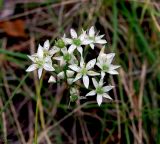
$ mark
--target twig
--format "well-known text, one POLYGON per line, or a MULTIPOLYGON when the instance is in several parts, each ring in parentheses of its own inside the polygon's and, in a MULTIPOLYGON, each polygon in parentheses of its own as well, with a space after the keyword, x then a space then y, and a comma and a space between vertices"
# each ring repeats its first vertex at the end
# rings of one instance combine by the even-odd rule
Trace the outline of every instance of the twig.
POLYGON ((47 133, 51 130, 53 129, 65 120, 71 116, 76 112, 80 110, 82 108, 89 104, 92 104, 96 102, 91 101, 93 102, 87 102, 74 109, 74 110, 65 116, 60 120, 56 123, 54 125, 50 126, 47 128, 42 132, 40 134, 38 137, 38 143, 40 143, 40 142, 44 136, 45 134, 46 133, 47 133))
MULTIPOLYGON (((7 125, 5 112, 2 112, 2 119, 3 131, 4 139, 4 143, 7 144, 7 127, 6 129, 7 125)), ((3 103, 1 97, 0 98, 0 108, 4 107, 3 106, 3 103)))
MULTIPOLYGON (((18 120, 17 114, 14 106, 11 100, 9 102, 13 116, 18 130, 18 134, 19 133, 22 144, 26 144, 26 142, 21 128, 20 124, 18 120)), ((9 89, 7 80, 5 76, 5 71, 2 67, 3 74, 4 74, 3 78, 5 87, 6 88, 6 92, 8 96, 8 97, 12 98, 12 95, 9 89)))
POLYGON ((143 94, 145 81, 146 73, 147 66, 146 61, 145 62, 142 67, 142 72, 141 73, 140 80, 141 84, 140 85, 139 100, 138 106, 139 108, 139 119, 138 123, 139 135, 139 144, 142 144, 142 136, 143 132, 142 125, 142 106, 143 94))
MULTIPOLYGON (((117 119, 118 125, 118 140, 122 139, 121 138, 121 126, 120 113, 119 103, 116 103, 117 119)), ((116 89, 113 89, 114 94, 116 102, 117 100, 118 102, 118 99, 116 89)), ((113 76, 111 80, 113 86, 115 86, 115 81, 114 83, 113 76)))
MULTIPOLYGON (((40 7, 29 11, 23 12, 25 13, 17 14, 17 15, 6 18, 1 19, 0 22, 9 20, 18 18, 28 15, 36 13, 34 12, 44 11, 42 10, 47 10, 48 9, 48 6, 44 7, 40 7)), ((79 2, 85 2, 89 0, 67 0, 69 1, 64 1, 60 3, 53 4, 49 6, 51 8, 55 8, 63 5, 67 5, 79 2)))

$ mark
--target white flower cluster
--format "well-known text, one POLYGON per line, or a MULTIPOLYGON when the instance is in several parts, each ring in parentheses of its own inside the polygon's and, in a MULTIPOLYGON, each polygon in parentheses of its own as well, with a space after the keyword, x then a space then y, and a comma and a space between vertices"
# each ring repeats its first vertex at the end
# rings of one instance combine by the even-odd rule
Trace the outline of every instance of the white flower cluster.
POLYGON ((82 30, 81 34, 79 36, 74 29, 70 29, 71 38, 67 38, 65 35, 61 38, 56 41, 54 46, 50 48, 49 40, 45 40, 43 47, 39 44, 37 53, 34 54, 28 57, 32 60, 33 64, 27 68, 26 72, 30 72, 38 68, 38 76, 40 80, 42 74, 43 68, 47 71, 53 71, 53 75, 49 78, 48 82, 56 82, 56 80, 66 81, 69 86, 70 90, 70 100, 75 101, 80 98, 85 98, 80 95, 79 88, 93 89, 90 87, 94 86, 94 90, 92 90, 85 96, 90 96, 97 95, 97 102, 99 106, 101 105, 103 96, 104 97, 109 99, 113 99, 106 93, 114 87, 109 85, 104 87, 104 78, 106 73, 111 74, 117 74, 119 73, 115 70, 121 66, 111 64, 115 54, 113 53, 108 54, 104 53, 104 45, 102 48, 97 58, 92 59, 85 63, 86 56, 88 60, 89 48, 94 49, 97 44, 103 45, 107 43, 106 39, 102 39, 104 35, 99 35, 97 32, 96 34, 93 26, 87 31, 82 30), (90 82, 90 78, 88 77, 92 77, 92 85, 90 82), (79 80, 82 79, 82 84, 79 80), (96 80, 99 79, 99 81, 96 80))

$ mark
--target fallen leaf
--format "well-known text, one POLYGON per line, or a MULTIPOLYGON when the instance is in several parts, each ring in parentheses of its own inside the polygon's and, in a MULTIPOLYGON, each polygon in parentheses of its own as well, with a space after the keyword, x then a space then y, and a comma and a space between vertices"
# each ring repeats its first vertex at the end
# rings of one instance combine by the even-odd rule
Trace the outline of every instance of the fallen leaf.
POLYGON ((26 37, 27 36, 25 32, 25 24, 23 20, 22 20, 16 19, 18 20, 10 21, 0 22, 0 28, 4 30, 4 32, 10 36, 15 37, 26 37))

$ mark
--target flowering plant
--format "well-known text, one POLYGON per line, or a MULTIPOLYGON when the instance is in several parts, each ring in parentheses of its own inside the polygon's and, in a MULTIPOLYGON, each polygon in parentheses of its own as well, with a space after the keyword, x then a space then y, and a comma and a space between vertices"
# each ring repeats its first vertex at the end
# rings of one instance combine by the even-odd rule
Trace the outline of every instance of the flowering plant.
POLYGON ((85 31, 83 29, 79 37, 74 29, 70 29, 71 38, 67 38, 66 35, 56 41, 54 46, 50 48, 49 40, 45 40, 43 47, 39 44, 37 53, 30 56, 28 55, 29 59, 34 63, 28 67, 26 71, 30 72, 38 68, 38 74, 39 80, 42 75, 43 69, 47 71, 53 71, 53 75, 51 75, 48 81, 49 83, 59 81, 65 81, 69 85, 70 97, 70 101, 75 101, 80 98, 85 98, 80 95, 79 88, 84 88, 91 91, 84 95, 87 97, 90 96, 97 95, 96 99, 99 106, 101 105, 103 98, 113 99, 106 93, 111 90, 114 86, 109 85, 107 86, 102 86, 105 84, 103 83, 106 73, 114 75, 119 73, 115 70, 121 66, 111 64, 113 59, 115 55, 114 53, 106 54, 104 51, 105 47, 103 46, 108 42, 102 37, 105 35, 99 35, 97 32, 96 34, 93 25, 90 29, 85 31), (95 57, 89 53, 91 47, 92 52, 98 43, 102 47, 99 53, 98 57, 95 57), (95 58, 87 60, 89 56, 93 57, 95 58), (91 85, 90 78, 92 76, 92 83, 91 85), (93 90, 90 89, 94 86, 93 90))

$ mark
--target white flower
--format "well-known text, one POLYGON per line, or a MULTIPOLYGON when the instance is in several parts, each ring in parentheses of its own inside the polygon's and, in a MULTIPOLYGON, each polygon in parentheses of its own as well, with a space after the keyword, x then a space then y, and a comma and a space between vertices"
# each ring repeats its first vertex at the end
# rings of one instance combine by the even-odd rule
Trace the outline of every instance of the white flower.
POLYGON ((91 42, 87 39, 85 38, 87 38, 86 31, 82 31, 82 33, 79 37, 77 34, 75 30, 73 29, 71 29, 70 32, 72 39, 64 38, 63 37, 64 41, 65 41, 69 44, 70 44, 69 50, 67 51, 72 52, 77 48, 77 49, 80 53, 82 55, 83 50, 82 45, 86 45, 90 43, 91 42))
POLYGON ((40 45, 39 45, 37 53, 30 56, 27 56, 35 63, 33 64, 32 65, 28 67, 26 71, 28 72, 35 71, 33 70, 38 69, 38 74, 39 80, 42 74, 42 70, 45 69, 47 71, 52 71, 56 70, 52 67, 52 61, 50 56, 44 57, 44 51, 40 45))
POLYGON ((55 83, 56 81, 55 77, 51 76, 50 77, 48 81, 48 83, 55 83))
POLYGON ((106 54, 101 51, 97 59, 97 63, 96 64, 101 70, 101 75, 104 76, 106 72, 107 73, 111 74, 115 75, 113 74, 118 74, 118 73, 115 69, 119 68, 121 66, 117 65, 113 65, 111 64, 113 59, 115 55, 115 53, 106 54))
POLYGON ((103 86, 103 78, 100 79, 99 84, 94 77, 93 79, 92 77, 92 81, 95 88, 96 89, 91 91, 87 94, 86 95, 86 96, 90 96, 97 95, 96 99, 99 106, 101 105, 103 97, 106 98, 110 99, 111 101, 112 99, 106 92, 110 91, 113 87, 114 89, 114 86, 103 86))
POLYGON ((49 51, 50 45, 49 40, 46 40, 44 43, 43 48, 39 43, 39 48, 41 48, 43 52, 44 57, 50 56, 51 57, 60 50, 58 49, 60 48, 54 47, 50 50, 49 51))
POLYGON ((89 84, 89 79, 88 75, 91 76, 96 76, 100 74, 98 73, 90 70, 94 67, 94 66, 96 62, 96 59, 94 59, 90 60, 87 64, 85 64, 83 59, 81 56, 81 59, 80 66, 79 66, 75 64, 69 66, 70 70, 71 68, 72 70, 77 72, 77 74, 73 82, 77 81, 78 79, 83 78, 83 83, 86 88, 88 88, 89 84))
POLYGON ((77 63, 77 59, 76 58, 73 54, 73 53, 68 51, 67 48, 65 48, 61 49, 61 50, 63 54, 63 56, 55 57, 53 59, 61 61, 60 62, 60 66, 62 66, 66 64, 67 63, 71 64, 76 63, 77 63))
POLYGON ((75 72, 70 70, 66 70, 66 75, 64 71, 60 72, 57 76, 61 79, 65 79, 66 77, 68 84, 72 84, 74 79, 73 76, 75 72))
POLYGON ((104 39, 101 38, 105 35, 98 35, 98 32, 96 35, 93 25, 89 30, 88 34, 88 38, 90 42, 90 46, 93 50, 94 49, 94 45, 95 43, 100 44, 105 44, 108 42, 104 39))

